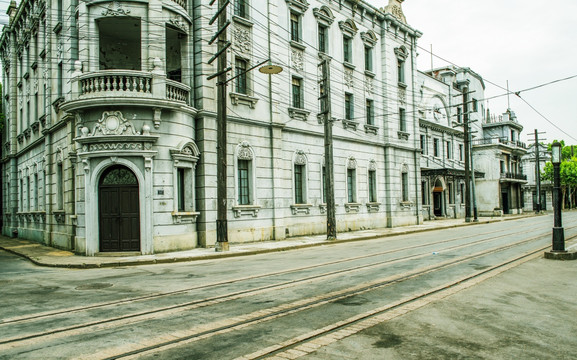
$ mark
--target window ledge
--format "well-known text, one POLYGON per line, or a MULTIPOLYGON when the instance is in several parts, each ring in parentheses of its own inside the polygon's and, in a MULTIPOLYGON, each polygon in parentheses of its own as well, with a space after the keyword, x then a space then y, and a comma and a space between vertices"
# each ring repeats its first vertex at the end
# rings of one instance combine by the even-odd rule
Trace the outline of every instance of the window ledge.
POLYGON ((345 211, 348 213, 353 212, 358 213, 360 210, 361 204, 359 203, 345 203, 345 211))
POLYGON ((292 118, 300 120, 307 121, 307 119, 310 113, 310 111, 304 109, 298 108, 289 107, 288 110, 289 116, 292 118))
POLYGON ((45 58, 46 54, 46 49, 44 49, 40 52, 39 56, 43 59, 45 58))
POLYGON ((292 204, 294 205, 290 205, 291 209, 293 215, 304 214, 309 215, 310 213, 310 208, 313 206, 310 204, 292 204))
POLYGON ((350 128, 356 131, 359 124, 357 121, 350 120, 344 119, 342 121, 344 129, 350 128))
POLYGON ((29 80, 30 74, 29 76, 29 72, 26 72, 23 76, 23 78, 27 80, 28 78, 29 80))
POLYGON ((407 88, 407 84, 403 82, 398 82, 398 87, 401 88, 407 88))
POLYGON ((257 217, 259 212, 262 207, 259 205, 237 205, 232 207, 232 209, 234 213, 235 218, 239 218, 243 215, 250 215, 253 217, 257 217))
POLYGON ((381 203, 377 202, 369 202, 365 205, 367 206, 367 210, 369 213, 374 212, 378 212, 380 208, 381 203))
POLYGON ((345 61, 344 60, 343 65, 346 67, 352 70, 356 69, 355 68, 355 65, 354 65, 351 63, 347 61, 345 61))
POLYGON ((66 214, 64 210, 59 210, 57 211, 53 211, 53 213, 56 223, 62 224, 65 223, 65 216, 66 214))
POLYGON ((375 135, 377 135, 379 127, 374 125, 365 124, 364 126, 366 134, 367 133, 371 133, 375 135))
POLYGON ((405 209, 409 209, 414 206, 413 202, 409 201, 401 201, 400 204, 401 208, 405 209))
POLYGON ((365 70, 365 74, 367 77, 371 77, 372 78, 376 77, 376 75, 373 71, 369 70, 365 70))
POLYGON ((410 133, 403 131, 398 131, 397 134, 398 134, 398 138, 404 140, 409 140, 410 134, 410 133))
POLYGON ((233 15, 232 18, 233 21, 237 23, 241 24, 247 27, 253 27, 253 22, 247 19, 237 15, 233 15))
MULTIPOLYGON (((325 203, 323 203, 319 205, 320 213, 322 214, 326 214, 327 210, 327 204, 325 203)), ((335 204, 335 208, 338 207, 338 204, 335 204)))
POLYGON ((32 69, 35 70, 36 70, 38 66, 38 62, 36 61, 34 61, 31 66, 32 69))
POLYGON ((173 222, 175 224, 190 223, 194 223, 196 219, 196 217, 201 213, 197 212, 192 211, 188 212, 172 212, 173 222))
POLYGON ((244 94, 237 93, 231 92, 230 95, 231 101, 233 105, 244 105, 248 106, 252 109, 254 109, 257 102, 258 102, 258 98, 257 98, 244 94))
POLYGON ((306 49, 306 46, 300 42, 294 40, 290 40, 290 43, 291 47, 296 48, 303 51, 306 49))
POLYGON ((31 124, 31 128, 34 133, 38 133, 39 129, 39 121, 36 121, 31 124))

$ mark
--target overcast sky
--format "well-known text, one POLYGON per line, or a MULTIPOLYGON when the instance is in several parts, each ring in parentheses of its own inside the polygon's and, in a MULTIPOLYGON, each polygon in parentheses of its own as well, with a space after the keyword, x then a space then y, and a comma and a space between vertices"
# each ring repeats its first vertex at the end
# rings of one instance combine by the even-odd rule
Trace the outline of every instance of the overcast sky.
MULTIPOLYGON (((493 82, 505 88, 508 79, 511 91, 518 91, 559 79, 577 75, 577 0, 557 0, 546 2, 542 0, 406 0, 403 4, 403 10, 409 24, 424 33, 419 42, 418 68, 425 71, 431 67, 429 50, 432 43, 433 53, 459 66, 468 67, 480 74, 486 81, 486 97, 504 94, 504 90, 489 83, 493 82)), ((510 103, 524 129, 522 140, 527 140, 530 134, 537 128, 550 143, 555 139, 563 139, 570 144, 577 144, 577 77, 573 79, 527 92, 521 92, 520 96, 560 129, 556 128, 515 95, 511 95, 510 103)), ((489 101, 489 107, 494 114, 503 113, 507 108, 507 96, 489 101)), ((0 0, 0 23, 4 19, 8 0, 0 0)), ((389 0, 366 0, 378 8, 387 6, 389 0)), ((432 64, 436 67, 448 64, 435 57, 432 64)))
MULTIPOLYGON (((486 97, 503 94, 507 92, 490 84, 489 80, 505 88, 508 79, 511 91, 518 91, 559 79, 577 75, 577 0, 544 1, 540 0, 406 0, 403 4, 403 10, 409 24, 424 33, 417 44, 424 49, 419 49, 418 66, 419 70, 428 70, 431 66, 429 50, 432 43, 433 53, 459 66, 468 67, 480 74, 486 81, 486 97)), ((530 91, 520 93, 521 97, 567 134, 556 128, 515 95, 510 96, 511 109, 516 112, 519 122, 524 126, 522 141, 526 141, 536 129, 547 134, 539 135, 551 142, 556 139, 565 139, 566 143, 577 145, 577 77, 569 80, 530 91)), ((489 107, 493 113, 503 113, 507 108, 507 96, 489 101, 489 107)), ((388 0, 367 0, 373 5, 380 8, 388 5, 388 0)), ((435 57, 433 63, 434 67, 448 64, 435 57)))

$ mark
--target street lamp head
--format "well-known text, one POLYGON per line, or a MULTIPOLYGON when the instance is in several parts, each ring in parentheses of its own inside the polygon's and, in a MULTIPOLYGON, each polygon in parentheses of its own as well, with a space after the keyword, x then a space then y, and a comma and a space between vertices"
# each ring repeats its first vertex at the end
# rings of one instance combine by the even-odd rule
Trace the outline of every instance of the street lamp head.
POLYGON ((281 66, 269 64, 259 68, 259 70, 261 73, 268 74, 277 74, 283 71, 283 69, 281 66))
POLYGON ((562 145, 558 142, 557 141, 552 144, 552 163, 557 164, 559 164, 561 161, 561 151, 562 145))

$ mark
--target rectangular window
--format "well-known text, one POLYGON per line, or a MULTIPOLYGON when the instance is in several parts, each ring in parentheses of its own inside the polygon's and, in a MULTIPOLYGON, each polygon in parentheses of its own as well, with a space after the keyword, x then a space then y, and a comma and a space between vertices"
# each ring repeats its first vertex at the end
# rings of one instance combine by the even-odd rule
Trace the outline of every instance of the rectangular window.
POLYGON ((457 107, 457 121, 458 123, 462 123, 462 109, 461 107, 457 107))
POLYGON ((326 194, 327 190, 326 183, 326 173, 325 166, 322 166, 322 201, 325 205, 326 203, 326 194))
POLYGON ((366 120, 368 125, 374 125, 374 113, 373 100, 366 100, 366 115, 367 119, 366 120))
POLYGON ((246 0, 235 0, 234 9, 234 14, 242 18, 248 18, 248 1, 246 0))
POLYGON ((477 112, 478 110, 478 103, 477 99, 474 99, 473 97, 472 102, 472 112, 477 112))
POLYGON ((404 83, 405 81, 405 62, 399 59, 398 62, 398 82, 400 83, 404 83))
POLYGON ((305 203, 304 194, 304 165, 296 165, 295 163, 294 167, 295 197, 295 204, 303 204, 305 203))
POLYGON ((372 170, 371 169, 368 173, 368 182, 369 198, 369 202, 377 202, 376 181, 376 171, 372 170))
POLYGON ((292 80, 292 106, 295 108, 303 108, 303 103, 302 84, 302 80, 298 78, 293 77, 292 80))
POLYGON ((409 201, 409 192, 408 173, 403 172, 405 173, 402 173, 402 201, 407 202, 409 201))
POLYGON ((421 184, 422 201, 422 205, 428 205, 428 198, 427 183, 423 181, 421 184))
POLYGON ((451 143, 450 141, 446 141, 446 157, 447 159, 451 159, 452 157, 452 148, 451 143))
POLYGON ((319 85, 319 101, 320 113, 324 115, 327 111, 327 95, 325 91, 325 87, 324 82, 323 80, 319 85))
POLYGON ((235 84, 235 91, 240 94, 248 94, 247 81, 247 60, 237 58, 235 62, 235 77, 236 75, 235 84))
POLYGON ((29 211, 33 210, 32 209, 32 205, 31 188, 31 178, 29 177, 27 177, 26 191, 27 209, 29 211))
POLYGON ((367 46, 365 48, 365 70, 369 71, 373 71, 372 54, 372 48, 367 46))
POLYGON ((439 157, 439 139, 435 138, 433 140, 433 149, 434 155, 435 157, 439 157))
POLYGON ((354 116, 354 112, 353 95, 351 94, 345 94, 345 119, 349 120, 353 120, 354 116))
POLYGON ((57 20, 58 22, 62 22, 63 20, 63 0, 57 0, 57 20))
POLYGON ((290 20, 291 40, 293 41, 300 42, 300 16, 294 13, 290 13, 290 20))
POLYGON ((63 163, 59 163, 57 164, 56 181, 56 186, 57 209, 60 210, 64 210, 63 201, 64 185, 63 187, 64 179, 63 163))
POLYGON ((355 203, 356 201, 355 191, 356 179, 355 169, 347 169, 347 190, 348 198, 347 196, 348 203, 355 203))
POLYGON ((39 192, 38 175, 36 172, 34 175, 34 210, 39 210, 39 192))
POLYGON ((463 144, 459 144, 459 159, 460 161, 464 161, 464 151, 463 144))
POLYGON ((352 63, 352 40, 350 37, 344 36, 343 39, 343 58, 344 62, 347 62, 352 63))
POLYGON ((57 82, 57 94, 59 98, 63 96, 63 65, 61 61, 59 64, 58 62, 58 67, 57 72, 58 70, 57 77, 58 75, 57 82))
POLYGON ((177 198, 178 196, 177 202, 178 200, 177 209, 179 211, 185 211, 185 175, 184 168, 178 168, 177 171, 177 198))
POLYGON ((426 154, 426 136, 424 135, 420 135, 420 144, 421 152, 424 154, 426 154))
POLYGON ((502 174, 506 173, 505 162, 501 160, 500 163, 500 173, 502 174))
POLYGON ((239 205, 249 205, 250 203, 249 166, 249 160, 238 160, 238 201, 239 205))
POLYGON ((193 184, 193 172, 192 168, 180 167, 176 169, 176 193, 177 211, 182 212, 189 212, 194 211, 194 198, 193 193, 194 189, 193 184))
POLYGON ((465 202, 465 185, 464 183, 460 183, 461 202, 461 204, 464 204, 465 202))
POLYGON ((406 109, 400 108, 399 111, 400 130, 400 131, 405 132, 407 131, 406 115, 405 110, 406 109))
POLYGON ((454 204, 455 202, 454 192, 453 187, 453 183, 448 183, 448 188, 449 204, 454 204))
POLYGON ((318 28, 318 43, 319 41, 318 48, 319 52, 328 53, 328 34, 327 27, 323 25, 319 25, 318 28))

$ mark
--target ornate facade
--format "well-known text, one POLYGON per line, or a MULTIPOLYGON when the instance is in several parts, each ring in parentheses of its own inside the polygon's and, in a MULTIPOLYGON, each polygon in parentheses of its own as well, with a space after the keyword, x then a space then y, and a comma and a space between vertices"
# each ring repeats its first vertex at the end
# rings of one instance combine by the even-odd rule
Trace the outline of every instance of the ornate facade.
MULTIPOLYGON (((95 2, 27 0, 9 7, 10 22, 0 38, 0 56, 3 64, 5 121, 2 142, 2 234, 30 239, 90 256, 103 252, 135 252, 145 254, 213 246, 216 240, 216 82, 206 78, 217 70, 210 60, 217 50, 210 40, 218 29, 208 23, 218 9, 207 0, 151 0, 147 2, 95 2)), ((329 92, 333 132, 335 191, 338 232, 415 224, 434 216, 461 216, 462 210, 446 191, 459 184, 461 164, 458 158, 441 159, 423 150, 422 137, 452 142, 452 152, 462 143, 462 130, 452 128, 450 118, 455 113, 452 86, 416 70, 417 41, 421 33, 408 25, 402 10, 402 0, 393 0, 381 10, 361 1, 285 0, 263 6, 253 0, 235 0, 227 9, 230 19, 228 61, 231 68, 227 99, 228 229, 230 242, 274 240, 325 232, 324 152, 321 95, 329 92), (319 61, 330 58, 330 89, 319 88, 319 61), (284 68, 279 75, 267 75, 251 68, 268 60, 284 68), (423 200, 440 188, 447 200, 438 200, 439 209, 423 200), (447 169, 439 183, 433 175, 437 168, 447 169)))

